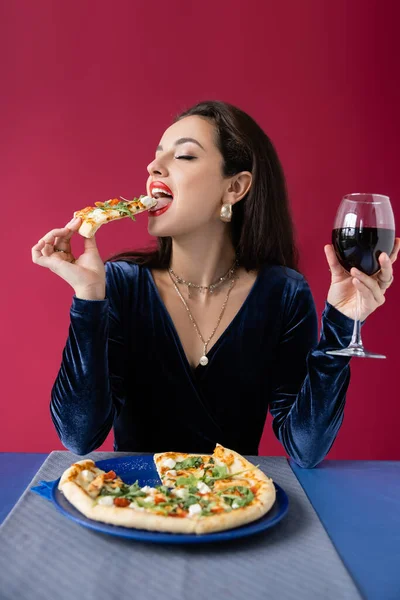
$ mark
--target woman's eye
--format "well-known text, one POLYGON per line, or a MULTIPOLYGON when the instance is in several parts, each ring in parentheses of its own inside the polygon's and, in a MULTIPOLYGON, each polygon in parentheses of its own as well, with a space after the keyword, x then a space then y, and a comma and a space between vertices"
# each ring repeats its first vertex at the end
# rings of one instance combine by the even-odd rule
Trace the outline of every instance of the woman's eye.
POLYGON ((191 160, 195 159, 197 157, 187 155, 183 155, 181 156, 177 156, 176 159, 180 159, 191 160))

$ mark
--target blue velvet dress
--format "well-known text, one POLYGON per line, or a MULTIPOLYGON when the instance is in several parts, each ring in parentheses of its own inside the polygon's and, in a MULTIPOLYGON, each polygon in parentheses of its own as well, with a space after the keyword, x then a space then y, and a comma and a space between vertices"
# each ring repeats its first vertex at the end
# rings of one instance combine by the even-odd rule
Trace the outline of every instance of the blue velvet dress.
POLYGON ((189 365, 173 322, 160 296, 149 268, 124 261, 106 263, 106 299, 99 301, 72 299, 69 333, 62 356, 62 362, 52 389, 50 408, 52 419, 63 445, 76 454, 83 455, 100 447, 113 426, 115 451, 161 452, 169 450, 211 454, 217 442, 242 454, 256 455, 268 411, 272 414, 272 429, 288 454, 302 467, 313 467, 325 457, 335 440, 343 419, 346 393, 350 377, 349 358, 324 354, 325 350, 347 346, 351 337, 353 321, 326 303, 322 316, 321 333, 318 341, 318 323, 314 301, 306 279, 296 271, 279 266, 265 266, 260 270, 249 294, 236 316, 208 353, 209 364, 194 369, 189 365))

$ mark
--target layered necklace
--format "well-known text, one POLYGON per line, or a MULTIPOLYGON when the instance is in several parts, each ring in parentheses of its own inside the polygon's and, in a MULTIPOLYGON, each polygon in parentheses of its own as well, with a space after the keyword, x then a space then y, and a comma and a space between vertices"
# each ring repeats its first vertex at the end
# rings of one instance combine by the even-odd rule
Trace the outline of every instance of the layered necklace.
POLYGON ((200 357, 199 364, 203 366, 207 365, 209 361, 206 355, 207 353, 207 347, 214 335, 221 321, 232 289, 237 279, 235 276, 238 265, 237 258, 234 263, 224 276, 220 277, 217 281, 207 286, 201 286, 188 281, 176 275, 170 267, 168 270, 169 275, 173 284, 174 288, 186 309, 190 320, 203 344, 203 355, 200 357), (177 283, 185 285, 188 287, 188 298, 191 298, 190 292, 192 288, 198 289, 202 292, 207 293, 205 292, 213 293, 216 288, 223 284, 226 280, 230 280, 230 284, 215 327, 207 340, 204 339, 185 299, 178 288, 177 283))
POLYGON ((195 284, 180 277, 170 268, 169 269, 170 276, 173 276, 177 283, 185 285, 188 287, 188 298, 191 299, 191 288, 195 288, 204 293, 209 292, 211 295, 214 291, 214 290, 224 283, 227 279, 231 279, 237 269, 238 263, 237 258, 229 269, 223 276, 219 278, 213 283, 207 286, 203 286, 195 284))

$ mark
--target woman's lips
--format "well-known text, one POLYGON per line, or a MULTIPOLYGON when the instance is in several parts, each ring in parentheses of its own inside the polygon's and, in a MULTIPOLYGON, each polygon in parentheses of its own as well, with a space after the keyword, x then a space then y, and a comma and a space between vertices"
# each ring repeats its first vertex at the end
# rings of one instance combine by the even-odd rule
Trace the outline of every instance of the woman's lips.
POLYGON ((153 209, 148 211, 149 216, 154 217, 155 217, 159 216, 167 211, 170 206, 171 206, 172 202, 170 202, 170 203, 165 206, 164 206, 159 209, 153 209))

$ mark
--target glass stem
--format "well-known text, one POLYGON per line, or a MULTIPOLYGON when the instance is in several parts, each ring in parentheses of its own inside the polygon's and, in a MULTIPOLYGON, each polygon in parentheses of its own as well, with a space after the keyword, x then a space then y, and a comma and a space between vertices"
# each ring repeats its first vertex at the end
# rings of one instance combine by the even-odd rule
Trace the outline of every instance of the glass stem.
POLYGON ((360 318, 361 306, 361 297, 360 292, 356 289, 356 307, 354 325, 352 337, 350 344, 350 347, 354 347, 363 348, 363 345, 361 337, 361 325, 360 318))

